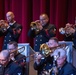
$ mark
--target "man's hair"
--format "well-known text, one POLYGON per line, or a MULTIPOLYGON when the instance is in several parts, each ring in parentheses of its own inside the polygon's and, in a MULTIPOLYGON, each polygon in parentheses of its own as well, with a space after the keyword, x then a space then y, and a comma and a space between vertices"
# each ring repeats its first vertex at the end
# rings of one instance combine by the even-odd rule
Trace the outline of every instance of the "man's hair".
POLYGON ((6 14, 11 14, 13 17, 14 19, 14 13, 11 11, 9 11, 5 14, 8 15, 6 14))
POLYGON ((18 47, 18 43, 14 41, 12 41, 7 44, 9 45, 13 44, 15 46, 13 47, 18 47))
POLYGON ((58 41, 58 38, 54 37, 53 37, 48 40, 53 40, 58 43, 59 39, 58 41))
POLYGON ((58 55, 60 57, 66 57, 67 55, 66 54, 66 50, 63 48, 59 48, 55 50, 53 54, 54 56, 58 55))
POLYGON ((10 54, 8 50, 2 50, 0 54, 2 54, 5 59, 8 59, 10 56, 10 54))
POLYGON ((49 18, 47 14, 45 13, 43 13, 39 16, 46 16, 44 17, 49 18))

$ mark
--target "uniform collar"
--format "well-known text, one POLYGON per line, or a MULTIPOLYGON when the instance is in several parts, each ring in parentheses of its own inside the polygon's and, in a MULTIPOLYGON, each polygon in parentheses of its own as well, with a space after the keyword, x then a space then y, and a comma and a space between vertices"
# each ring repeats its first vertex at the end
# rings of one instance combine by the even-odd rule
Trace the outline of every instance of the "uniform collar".
POLYGON ((5 67, 4 65, 5 68, 10 66, 11 64, 12 63, 13 63, 11 59, 5 67))
POLYGON ((59 67, 62 69, 67 63, 67 61, 65 61, 62 67, 59 67))
POLYGON ((47 29, 49 25, 49 21, 45 26, 42 27, 45 29, 47 29))
POLYGON ((13 23, 10 23, 8 24, 12 26, 15 22, 16 24, 16 22, 15 20, 13 23))

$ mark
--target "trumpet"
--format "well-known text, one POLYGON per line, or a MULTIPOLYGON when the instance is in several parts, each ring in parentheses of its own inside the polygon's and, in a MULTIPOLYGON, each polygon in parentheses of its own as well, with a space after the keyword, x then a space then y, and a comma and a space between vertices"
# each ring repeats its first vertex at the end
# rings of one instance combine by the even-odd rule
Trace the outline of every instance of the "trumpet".
POLYGON ((8 22, 5 20, 0 20, 0 31, 5 32, 6 31, 8 26, 8 22))
POLYGON ((38 34, 40 31, 39 26, 38 28, 40 21, 38 19, 37 21, 31 22, 30 26, 32 30, 35 30, 35 34, 38 34))
POLYGON ((66 27, 62 28, 64 27, 59 28, 59 32, 62 34, 65 34, 67 37, 71 35, 75 32, 75 28, 76 24, 73 25, 69 23, 68 24, 67 22, 66 27))

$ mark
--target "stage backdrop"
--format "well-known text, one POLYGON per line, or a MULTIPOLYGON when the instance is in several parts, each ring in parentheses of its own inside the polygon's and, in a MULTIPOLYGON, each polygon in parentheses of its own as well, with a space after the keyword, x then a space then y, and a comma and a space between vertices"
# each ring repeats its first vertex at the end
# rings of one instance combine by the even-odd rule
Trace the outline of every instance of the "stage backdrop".
MULTIPOLYGON (((63 36, 61 34, 60 35, 58 31, 60 27, 65 27, 65 24, 69 22, 69 23, 73 23, 74 25, 75 21, 74 21, 76 14, 76 0, 0 0, 0 19, 6 19, 5 15, 6 13, 6 12, 10 11, 14 12, 15 16, 15 20, 19 23, 22 24, 23 28, 22 33, 19 39, 19 43, 28 43, 26 42, 30 43, 31 46, 33 46, 33 39, 28 37, 27 34, 30 27, 30 22, 34 21, 39 19, 39 15, 42 13, 47 13, 50 19, 50 23, 55 24, 57 28, 57 36, 59 40, 63 40, 63 36)), ((4 37, 0 37, 0 50, 2 47, 4 37)))

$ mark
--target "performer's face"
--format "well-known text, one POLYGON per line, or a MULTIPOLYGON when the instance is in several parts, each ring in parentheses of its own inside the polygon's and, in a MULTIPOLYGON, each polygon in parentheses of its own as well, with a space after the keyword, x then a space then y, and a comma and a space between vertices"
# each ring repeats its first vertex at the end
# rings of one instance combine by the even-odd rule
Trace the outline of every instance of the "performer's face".
POLYGON ((12 22, 14 18, 14 15, 13 14, 9 12, 9 13, 6 14, 6 17, 8 22, 12 22))
POLYGON ((15 50, 16 49, 14 45, 12 44, 8 44, 8 50, 15 50))
MULTIPOLYGON (((12 44, 8 44, 8 50, 11 52, 17 50, 17 48, 12 44)), ((14 52, 10 54, 10 57, 14 57, 16 52, 14 52)))
POLYGON ((54 47, 58 46, 58 43, 53 40, 49 40, 48 45, 48 47, 52 48, 50 47, 54 47))
POLYGON ((49 21, 48 17, 44 16, 46 15, 41 15, 40 18, 40 22, 42 26, 45 26, 48 22, 49 21))
POLYGON ((58 67, 62 67, 64 65, 65 61, 66 58, 64 57, 60 57, 57 59, 57 63, 58 67))
POLYGON ((6 59, 1 53, 0 58, 0 64, 3 64, 1 65, 6 66, 9 61, 9 59, 6 59))

